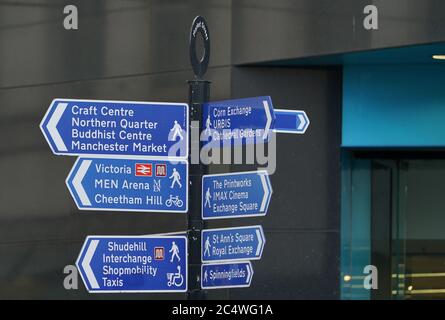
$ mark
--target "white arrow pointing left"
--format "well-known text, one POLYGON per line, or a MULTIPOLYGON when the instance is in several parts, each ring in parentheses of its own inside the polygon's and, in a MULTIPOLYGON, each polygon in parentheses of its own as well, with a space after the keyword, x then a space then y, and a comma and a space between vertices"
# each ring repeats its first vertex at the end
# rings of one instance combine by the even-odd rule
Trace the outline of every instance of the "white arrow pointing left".
POLYGON ((73 179, 73 187, 77 194, 79 198, 82 205, 87 206, 91 206, 91 203, 85 190, 82 184, 83 179, 85 176, 92 162, 92 160, 82 160, 82 162, 80 166, 73 179))
POLYGON ((90 265, 92 259, 96 249, 99 243, 99 240, 92 240, 89 246, 82 262, 82 267, 89 282, 92 289, 98 289, 100 288, 97 281, 93 271, 90 265))
POLYGON ((47 125, 47 129, 54 142, 55 146, 56 144, 57 151, 67 151, 66 145, 61 137, 57 128, 57 126, 68 104, 66 103, 58 103, 55 110, 50 119, 47 125))

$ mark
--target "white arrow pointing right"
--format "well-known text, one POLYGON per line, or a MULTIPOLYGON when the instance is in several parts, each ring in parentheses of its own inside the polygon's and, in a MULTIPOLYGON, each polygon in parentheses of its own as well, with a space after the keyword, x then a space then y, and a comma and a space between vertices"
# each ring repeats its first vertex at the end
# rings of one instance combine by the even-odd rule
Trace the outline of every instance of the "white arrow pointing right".
POLYGON ((252 266, 250 262, 247 262, 246 268, 247 270, 246 284, 249 284, 250 283, 253 276, 253 270, 252 266))
POLYGON ((264 173, 259 173, 262 186, 264 193, 260 208, 260 212, 265 212, 267 203, 270 193, 268 186, 267 187, 266 174, 264 173))
POLYGON ((298 114, 298 115, 300 122, 299 127, 298 125, 298 130, 302 130, 306 124, 306 120, 304 116, 302 115, 304 114, 298 114))
POLYGON ((270 110, 269 105, 267 100, 263 100, 263 104, 265 111, 267 120, 264 133, 263 135, 263 139, 265 139, 268 137, 272 121, 272 116, 270 110))
POLYGON ((263 240, 259 229, 256 229, 256 233, 258 240, 258 246, 256 252, 256 256, 258 256, 259 258, 260 255, 263 243, 263 240))
POLYGON ((51 118, 48 123, 47 126, 48 131, 54 142, 57 148, 57 151, 67 151, 67 150, 66 146, 57 129, 57 126, 68 104, 66 103, 58 103, 56 107, 56 109, 52 115, 51 118))
POLYGON ((92 269, 90 265, 92 258, 99 243, 99 240, 92 240, 89 246, 82 262, 82 266, 85 272, 85 274, 89 282, 92 289, 98 289, 100 288, 97 281, 92 269))
POLYGON ((82 160, 82 162, 78 170, 73 179, 73 186, 78 195, 82 205, 87 206, 91 206, 91 203, 88 197, 82 184, 82 181, 86 174, 92 162, 92 160, 82 160))

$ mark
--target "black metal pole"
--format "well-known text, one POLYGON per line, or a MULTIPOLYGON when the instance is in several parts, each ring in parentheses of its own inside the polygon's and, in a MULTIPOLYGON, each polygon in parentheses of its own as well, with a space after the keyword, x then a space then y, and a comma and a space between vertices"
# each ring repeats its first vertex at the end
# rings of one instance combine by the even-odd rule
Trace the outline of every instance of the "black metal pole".
MULTIPOLYGON (((188 222, 189 260, 189 287, 188 300, 205 299, 205 293, 201 289, 200 279, 201 273, 201 232, 205 226, 201 214, 202 180, 202 176, 208 172, 208 167, 200 162, 197 164, 190 163, 189 172, 189 180, 190 182, 188 222)), ((203 131, 202 124, 202 105, 209 100, 210 88, 210 82, 202 80, 193 80, 188 82, 189 86, 190 122, 190 131, 197 130, 199 133, 203 131)), ((191 145, 190 152, 199 155, 201 145, 200 141, 192 141, 192 137, 190 137, 191 145)))
POLYGON ((202 176, 208 172, 208 167, 202 163, 200 158, 201 142, 199 138, 200 134, 203 130, 202 119, 202 114, 203 104, 209 101, 210 93, 210 82, 202 79, 207 69, 210 55, 210 39, 207 24, 203 17, 197 16, 193 21, 190 34, 190 55, 191 63, 195 76, 195 80, 188 81, 189 87, 190 126, 189 171, 189 199, 188 222, 188 294, 187 299, 192 300, 205 299, 205 291, 201 290, 201 231, 206 227, 201 213, 202 181, 202 176), (201 34, 204 46, 204 53, 202 57, 198 58, 196 52, 196 40, 198 34, 201 34), (193 163, 192 159, 198 159, 198 163, 193 163))

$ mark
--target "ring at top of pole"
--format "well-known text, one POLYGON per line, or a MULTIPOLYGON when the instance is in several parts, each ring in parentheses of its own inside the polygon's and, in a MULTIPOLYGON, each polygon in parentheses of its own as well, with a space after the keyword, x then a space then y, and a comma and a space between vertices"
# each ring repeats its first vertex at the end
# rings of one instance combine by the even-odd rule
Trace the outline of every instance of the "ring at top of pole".
POLYGON ((190 33, 190 59, 193 70, 195 75, 198 79, 202 79, 205 74, 207 70, 208 65, 210 56, 210 36, 208 26, 206 20, 201 16, 196 16, 193 21, 190 33), (197 57, 196 47, 197 43, 197 37, 200 33, 203 41, 203 45, 204 51, 202 57, 197 57))

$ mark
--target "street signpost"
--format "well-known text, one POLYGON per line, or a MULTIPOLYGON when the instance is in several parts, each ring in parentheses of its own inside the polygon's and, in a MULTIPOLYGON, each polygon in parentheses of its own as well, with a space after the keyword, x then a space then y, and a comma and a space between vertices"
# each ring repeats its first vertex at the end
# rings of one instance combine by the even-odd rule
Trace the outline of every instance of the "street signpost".
POLYGON ((187 231, 145 236, 87 236, 76 263, 88 292, 114 293, 147 292, 188 292, 188 299, 204 299, 206 293, 200 289, 250 287, 253 275, 251 260, 260 260, 266 241, 262 225, 205 230, 207 219, 218 219, 262 216, 266 215, 273 190, 268 175, 264 170, 246 172, 206 175, 208 168, 203 162, 189 166, 188 160, 196 152, 201 153, 201 147, 223 146, 268 143, 272 132, 304 134, 309 126, 309 118, 303 110, 274 110, 271 98, 267 96, 212 102, 208 102, 210 94, 210 82, 203 79, 210 59, 210 37, 207 23, 203 17, 197 16, 193 22, 190 34, 190 57, 195 78, 189 82, 189 105, 184 103, 143 102, 100 100, 54 99, 41 122, 40 127, 53 153, 58 155, 79 156, 65 182, 79 210, 162 212, 187 213, 187 231), (199 122, 200 140, 193 143, 194 149, 189 154, 190 140, 189 119, 199 122), (203 56, 197 55, 198 33, 202 36, 204 51, 203 56), (189 194, 189 183, 193 188, 189 194))
POLYGON ((251 264, 248 260, 247 262, 232 262, 212 264, 203 264, 201 270, 201 285, 202 289, 212 289, 233 288, 250 287, 253 275, 253 269, 251 264))
POLYGON ((253 226, 202 230, 201 239, 201 258, 202 262, 229 261, 236 261, 257 260, 261 259, 266 239, 261 225, 253 226))
POLYGON ((116 157, 121 156, 131 156, 143 158, 152 157, 173 157, 188 158, 188 140, 189 132, 188 105, 183 103, 174 103, 115 101, 60 99, 54 99, 40 125, 42 131, 54 154, 61 155, 79 155, 116 157))
POLYGON ((84 210, 129 211, 154 212, 179 212, 186 213, 188 208, 188 163, 184 160, 172 162, 158 159, 154 160, 117 159, 111 158, 89 158, 79 157, 75 163, 66 181, 69 190, 79 209, 84 210))
POLYGON ((88 236, 82 248, 76 264, 87 290, 93 293, 122 293, 145 292, 187 292, 187 262, 187 238, 183 236, 163 236, 159 237, 147 236, 88 236))
MULTIPOLYGON (((188 299, 197 300, 206 299, 206 294, 202 290, 199 282, 201 265, 200 256, 200 238, 201 230, 205 228, 205 223, 201 216, 201 181, 202 175, 207 173, 208 169, 207 165, 200 161, 197 164, 193 159, 193 155, 200 155, 201 147, 201 142, 198 135, 191 133, 190 172, 190 185, 192 189, 190 193, 190 207, 187 216, 187 232, 189 239, 189 286, 188 299)), ((194 75, 194 79, 188 81, 189 89, 189 97, 191 127, 194 126, 198 133, 202 131, 202 118, 203 104, 209 100, 210 94, 210 82, 204 79, 208 66, 210 58, 210 32, 205 18, 201 16, 196 16, 191 25, 189 42, 190 60, 194 75)))
POLYGON ((282 133, 303 134, 305 133, 310 123, 309 119, 305 111, 299 110, 275 109, 275 113, 276 119, 274 127, 274 132, 282 133))
POLYGON ((202 185, 202 197, 201 210, 203 219, 218 219, 244 217, 262 216, 266 215, 272 193, 272 189, 267 171, 261 170, 257 171, 208 175, 203 176, 202 185))

